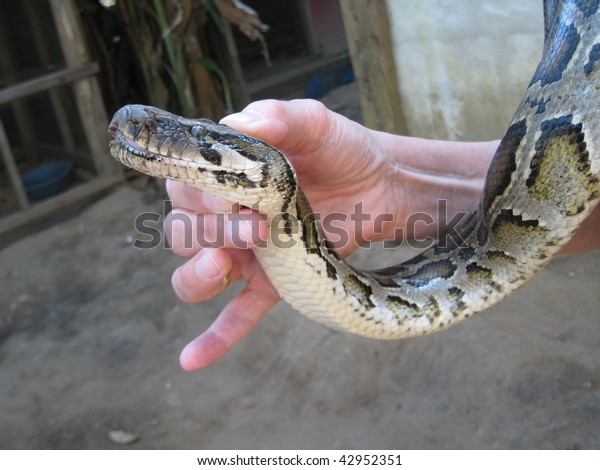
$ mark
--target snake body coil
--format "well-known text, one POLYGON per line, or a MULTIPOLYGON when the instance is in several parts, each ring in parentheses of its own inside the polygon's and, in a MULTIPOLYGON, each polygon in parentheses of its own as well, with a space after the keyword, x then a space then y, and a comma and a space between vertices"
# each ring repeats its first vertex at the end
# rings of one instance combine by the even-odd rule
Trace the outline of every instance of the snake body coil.
POLYGON ((390 339, 435 332, 448 327, 501 300, 538 272, 563 247, 600 198, 600 24, 599 1, 566 0, 545 3, 545 44, 543 56, 524 97, 496 153, 488 173, 484 193, 478 209, 464 219, 456 231, 462 240, 435 246, 402 265, 370 272, 356 270, 341 260, 324 237, 298 184, 293 167, 281 152, 265 143, 210 121, 185 119, 148 106, 126 106, 116 113, 111 124, 111 153, 121 162, 144 173, 188 183, 242 205, 257 208, 271 224, 282 228, 279 241, 255 250, 257 258, 281 296, 303 314, 334 328, 373 337, 390 339))

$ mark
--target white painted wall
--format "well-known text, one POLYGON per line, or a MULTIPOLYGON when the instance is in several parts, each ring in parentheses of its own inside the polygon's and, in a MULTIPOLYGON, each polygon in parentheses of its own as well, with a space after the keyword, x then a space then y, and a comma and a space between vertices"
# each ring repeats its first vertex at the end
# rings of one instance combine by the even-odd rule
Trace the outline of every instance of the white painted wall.
POLYGON ((542 0, 386 0, 390 14, 395 61, 403 110, 410 134, 425 137, 458 140, 477 140, 500 138, 506 129, 540 58, 543 40, 543 15, 542 0))

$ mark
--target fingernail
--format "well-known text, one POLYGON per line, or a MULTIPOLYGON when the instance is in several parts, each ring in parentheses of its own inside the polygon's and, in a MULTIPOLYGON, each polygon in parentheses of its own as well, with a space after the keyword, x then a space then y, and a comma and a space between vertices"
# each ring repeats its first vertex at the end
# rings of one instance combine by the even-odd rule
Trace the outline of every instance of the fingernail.
POLYGON ((262 117, 246 112, 238 112, 240 113, 235 113, 227 116, 221 119, 220 123, 230 125, 235 125, 235 123, 247 124, 254 123, 258 122, 262 117))
POLYGON ((224 275, 220 267, 214 260, 210 254, 210 251, 206 251, 196 264, 195 269, 196 273, 198 277, 207 281, 211 281, 217 278, 222 279, 224 275))

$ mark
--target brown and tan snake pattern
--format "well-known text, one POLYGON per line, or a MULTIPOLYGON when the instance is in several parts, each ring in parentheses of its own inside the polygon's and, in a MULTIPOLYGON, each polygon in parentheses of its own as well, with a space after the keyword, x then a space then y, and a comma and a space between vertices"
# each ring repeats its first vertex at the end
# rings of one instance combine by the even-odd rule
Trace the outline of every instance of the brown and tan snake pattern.
POLYGON ((281 243, 254 250, 263 268, 282 297, 302 313, 333 328, 372 337, 391 339, 435 332, 448 327, 501 300, 537 273, 564 245, 595 206, 600 195, 600 17, 598 1, 566 0, 545 3, 546 36, 543 57, 490 166, 480 206, 455 229, 460 237, 435 246, 402 265, 371 272, 358 271, 342 261, 324 237, 297 182, 294 169, 283 154, 271 146, 212 121, 185 119, 152 107, 138 105, 126 106, 116 113, 111 124, 111 152, 120 162, 150 175, 182 181, 245 206, 258 208, 270 223, 282 228, 281 243))

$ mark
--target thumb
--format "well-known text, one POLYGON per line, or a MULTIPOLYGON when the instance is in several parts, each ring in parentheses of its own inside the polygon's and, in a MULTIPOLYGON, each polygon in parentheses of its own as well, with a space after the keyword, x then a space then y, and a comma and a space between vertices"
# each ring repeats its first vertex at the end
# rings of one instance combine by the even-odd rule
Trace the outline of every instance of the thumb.
POLYGON ((294 153, 307 153, 316 151, 324 142, 336 120, 337 115, 329 110, 320 102, 309 99, 300 99, 290 101, 264 100, 251 103, 245 109, 240 112, 229 115, 222 119, 221 123, 228 125, 237 130, 248 134, 278 148, 283 151, 294 153))

